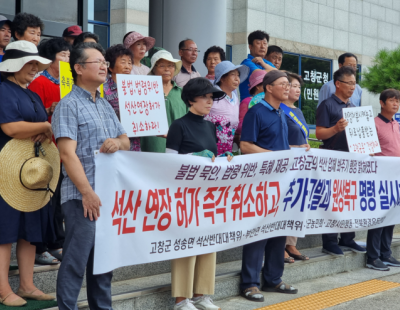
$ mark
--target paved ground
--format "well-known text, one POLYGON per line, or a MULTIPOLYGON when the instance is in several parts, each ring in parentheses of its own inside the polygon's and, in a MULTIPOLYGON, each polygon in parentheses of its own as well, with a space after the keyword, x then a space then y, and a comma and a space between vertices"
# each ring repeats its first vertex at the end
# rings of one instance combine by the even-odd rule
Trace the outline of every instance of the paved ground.
MULTIPOLYGON (((376 279, 398 283, 400 283, 400 267, 396 268, 393 266, 389 272, 376 271, 369 269, 360 269, 350 272, 343 273, 327 277, 306 281, 302 283, 298 283, 294 286, 299 289, 298 295, 288 295, 276 293, 264 293, 265 299, 264 303, 257 303, 248 301, 241 297, 236 297, 216 302, 216 303, 223 310, 248 310, 259 309, 271 305, 320 292, 330 290, 349 285, 376 279)), ((383 309, 400 309, 400 288, 396 288, 370 295, 366 297, 355 299, 330 308, 328 309, 339 310, 349 309, 356 310, 360 309, 365 310, 372 309, 376 310, 383 309)), ((302 310, 306 308, 298 308, 302 310)))

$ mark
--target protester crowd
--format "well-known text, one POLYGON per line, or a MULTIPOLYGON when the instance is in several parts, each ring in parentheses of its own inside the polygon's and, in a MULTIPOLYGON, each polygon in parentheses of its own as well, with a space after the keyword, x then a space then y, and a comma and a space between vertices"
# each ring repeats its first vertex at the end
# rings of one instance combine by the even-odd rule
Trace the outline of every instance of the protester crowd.
MULTIPOLYGON (((95 222, 100 215, 100 200, 94 191, 95 181, 94 151, 113 153, 119 150, 181 154, 208 157, 213 161, 218 155, 232 161, 234 143, 239 146, 242 154, 282 151, 295 147, 308 149, 309 128, 302 112, 297 106, 304 80, 298 74, 279 70, 285 57, 279 46, 268 46, 269 35, 262 31, 254 31, 248 35, 249 56, 238 66, 226 59, 224 49, 213 45, 206 50, 203 61, 209 73, 203 78, 193 65, 200 50, 192 39, 183 39, 178 46, 180 59, 174 59, 170 52, 156 47, 156 40, 136 32, 127 32, 121 43, 104 50, 96 34, 81 31, 80 26, 72 26, 64 30, 61 38, 41 40, 44 25, 39 17, 21 12, 11 21, 0 15, 0 161, 18 170, 12 196, 0 190, 0 303, 9 306, 24 306, 25 299, 48 300, 55 299, 37 289, 33 281, 34 264, 60 264, 57 283, 57 300, 59 309, 75 309, 85 270, 88 302, 91 309, 111 309, 111 273, 93 275, 95 222), (121 124, 116 74, 150 75, 161 76, 169 130, 166 136, 129 138, 121 124), (17 243, 20 289, 15 294, 11 289, 8 279, 12 243, 17 243), (59 61, 69 62, 74 82, 72 91, 61 100, 59 61), (36 157, 17 165, 16 160, 22 156, 25 143, 34 142, 36 157), (27 165, 36 171, 33 179, 26 173, 27 165), (26 206, 16 197, 32 197, 26 206), (98 89, 102 83, 104 87, 104 99, 98 89), (38 160, 40 151, 44 156, 44 160, 38 160)), ((243 250, 240 292, 248 300, 259 302, 265 300, 261 291, 297 294, 297 289, 282 280, 285 263, 310 259, 296 249, 297 238, 289 236, 271 238, 245 245, 243 250), (261 270, 263 279, 263 287, 259 281, 261 270)), ((357 57, 349 52, 338 57, 339 68, 320 91, 316 122, 316 137, 323 141, 323 149, 349 152, 344 129, 347 125, 341 109, 360 106, 361 88, 356 82, 357 57)), ((172 296, 176 301, 175 309, 220 309, 212 300, 215 283, 216 253, 172 260, 172 296)), ((388 270, 388 266, 400 266, 390 250, 394 226, 368 230, 367 249, 354 242, 355 233, 323 234, 323 252, 340 257, 345 249, 368 254, 367 267, 378 270, 388 270)), ((393 118, 399 107, 400 92, 389 88, 380 95, 381 113, 374 119, 382 151, 375 156, 400 156, 400 138, 399 125, 393 118)))

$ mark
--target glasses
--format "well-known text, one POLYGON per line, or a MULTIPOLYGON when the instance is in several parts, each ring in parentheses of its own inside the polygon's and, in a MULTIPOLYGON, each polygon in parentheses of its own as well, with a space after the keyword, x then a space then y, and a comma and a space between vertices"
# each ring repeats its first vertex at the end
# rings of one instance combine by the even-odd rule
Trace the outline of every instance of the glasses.
POLYGON ((338 81, 346 84, 351 86, 355 86, 356 84, 356 82, 348 82, 340 80, 338 80, 338 81))
POLYGON ((180 49, 182 50, 186 51, 185 50, 190 52, 191 53, 198 53, 201 51, 197 49, 180 49))
POLYGON ((107 67, 108 69, 110 65, 110 62, 106 61, 102 60, 104 61, 100 61, 84 62, 79 62, 79 64, 94 63, 98 64, 100 68, 101 66, 102 65, 103 65, 107 67))
POLYGON ((167 65, 158 65, 156 66, 162 69, 166 69, 164 68, 171 69, 175 69, 175 65, 174 64, 171 64, 167 65))
POLYGON ((280 84, 270 84, 273 86, 277 85, 275 86, 281 86, 283 88, 290 88, 291 87, 291 83, 282 83, 280 84))

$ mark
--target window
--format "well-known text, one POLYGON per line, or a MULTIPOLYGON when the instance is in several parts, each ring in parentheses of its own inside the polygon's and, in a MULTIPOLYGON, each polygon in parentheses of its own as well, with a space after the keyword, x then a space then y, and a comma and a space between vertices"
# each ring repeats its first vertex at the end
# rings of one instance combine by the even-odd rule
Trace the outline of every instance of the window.
POLYGON ((54 0, 22 0, 22 12, 26 12, 35 15, 39 17, 43 20, 53 21, 61 23, 76 25, 78 21, 78 1, 74 1, 70 0, 66 1, 57 1, 56 6, 54 0))
POLYGON ((226 52, 225 50, 226 54, 225 52, 226 56, 226 60, 232 61, 232 46, 230 45, 226 45, 226 52))
POLYGON ((102 48, 108 48, 109 44, 110 14, 110 0, 88 0, 88 31, 92 32, 98 35, 100 39, 99 43, 104 47, 102 48))
POLYGON ((323 85, 325 83, 332 79, 332 61, 328 59, 320 58, 289 53, 284 53, 283 62, 280 69, 290 71, 298 74, 303 78, 304 82, 299 100, 297 105, 302 111, 305 117, 307 124, 312 126, 309 128, 315 128, 316 120, 316 111, 318 103, 319 90, 323 85))
POLYGON ((15 15, 16 1, 17 0, 0 0, 0 9, 1 15, 6 14, 11 15, 15 15))

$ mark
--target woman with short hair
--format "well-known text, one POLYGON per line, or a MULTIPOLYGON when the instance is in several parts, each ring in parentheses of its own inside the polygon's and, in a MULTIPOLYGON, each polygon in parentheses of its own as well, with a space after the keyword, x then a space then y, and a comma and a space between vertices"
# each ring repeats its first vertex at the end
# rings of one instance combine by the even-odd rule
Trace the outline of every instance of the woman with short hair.
POLYGON ((211 83, 213 83, 215 79, 215 68, 221 61, 225 61, 226 59, 225 52, 221 47, 217 46, 214 45, 206 50, 205 54, 204 52, 203 62, 207 68, 208 72, 208 73, 205 78, 209 79, 211 83))
MULTIPOLYGON (((225 95, 224 92, 214 86, 205 78, 200 77, 189 80, 187 84, 183 87, 182 98, 190 111, 184 116, 174 121, 170 127, 167 139, 167 153, 184 154, 188 154, 210 158, 213 162, 217 154, 217 142, 216 129, 214 124, 204 119, 204 116, 210 112, 214 100, 222 99, 225 95)), ((218 306, 214 305, 209 295, 214 295, 216 260, 216 252, 212 253, 176 259, 171 261, 172 266, 171 269, 172 297, 175 297, 175 305, 174 310, 206 309, 209 310, 220 310, 218 306)), ((226 154, 228 161, 232 160, 232 154, 226 154)))
POLYGON ((229 61, 223 61, 215 67, 215 78, 214 85, 226 93, 225 97, 215 102, 214 103, 210 112, 206 117, 206 119, 214 123, 217 129, 218 144, 218 156, 226 152, 232 152, 234 136, 239 123, 239 99, 235 90, 239 87, 240 83, 244 82, 247 78, 250 69, 246 66, 240 65, 236 66, 229 61))
MULTIPOLYGON (((39 95, 26 88, 38 71, 46 70, 52 61, 39 56, 36 46, 31 42, 20 40, 9 44, 0 67, 4 79, 0 85, 0 149, 3 149, 8 142, 13 139, 30 139, 36 142, 51 143, 52 135, 51 125, 47 120, 47 114, 39 95)), ((4 197, 0 195, 0 303, 9 306, 22 306, 26 304, 25 298, 39 300, 52 300, 56 298, 43 293, 33 284, 33 272, 35 257, 35 246, 30 242, 45 242, 53 239, 54 235, 51 226, 50 208, 48 204, 36 211, 30 212, 20 211, 5 201, 4 197), (9 284, 8 276, 10 263, 11 244, 17 242, 17 257, 20 279, 18 292, 14 294, 9 284)))
POLYGON ((146 52, 153 48, 155 44, 155 39, 151 37, 146 37, 135 31, 131 31, 126 34, 123 39, 123 44, 125 48, 130 49, 133 54, 133 65, 131 74, 138 75, 146 75, 150 72, 150 68, 141 63, 141 61, 145 56, 146 52))
MULTIPOLYGON (((110 64, 108 68, 109 77, 103 86, 105 99, 108 101, 114 110, 119 120, 120 120, 120 114, 118 94, 117 87, 117 74, 130 74, 132 69, 133 59, 132 52, 121 44, 117 44, 112 46, 106 50, 105 58, 110 64)), ((129 138, 130 142, 130 151, 141 152, 140 143, 140 138, 136 138, 132 137, 134 138, 129 138)))
POLYGON ((27 13, 18 13, 14 18, 12 25, 12 35, 15 41, 23 40, 31 42, 38 46, 40 42, 41 37, 44 27, 42 20, 38 17, 34 15, 27 13))
MULTIPOLYGON (((27 88, 39 95, 48 115, 48 122, 51 123, 52 115, 56 106, 61 99, 60 92, 60 81, 59 62, 61 61, 69 63, 69 59, 71 48, 70 44, 61 38, 53 38, 53 39, 42 41, 38 48, 40 56, 52 61, 49 67, 42 72, 27 88)), ((63 224, 63 217, 61 209, 61 199, 60 188, 63 177, 62 173, 60 173, 59 183, 52 198, 52 206, 54 209, 54 223, 56 238, 54 242, 47 243, 35 243, 36 248, 35 263, 44 265, 49 264, 58 264, 62 259, 62 250, 64 243, 65 236, 63 224)))
MULTIPOLYGON (((295 104, 298 100, 301 94, 301 87, 304 83, 302 79, 299 75, 290 72, 286 72, 289 82, 291 85, 288 98, 281 106, 285 113, 287 121, 288 131, 288 135, 289 145, 297 145, 299 146, 308 144, 308 136, 292 118, 288 116, 288 112, 285 112, 290 110, 307 128, 308 133, 308 127, 304 116, 302 112, 295 104)), ((300 253, 296 247, 298 237, 287 236, 286 240, 285 259, 285 263, 294 263, 295 260, 309 260, 309 257, 300 253)))
POLYGON ((99 43, 99 36, 96 34, 89 32, 83 32, 75 38, 73 45, 75 48, 78 44, 83 43, 88 43, 92 42, 93 43, 99 43))

